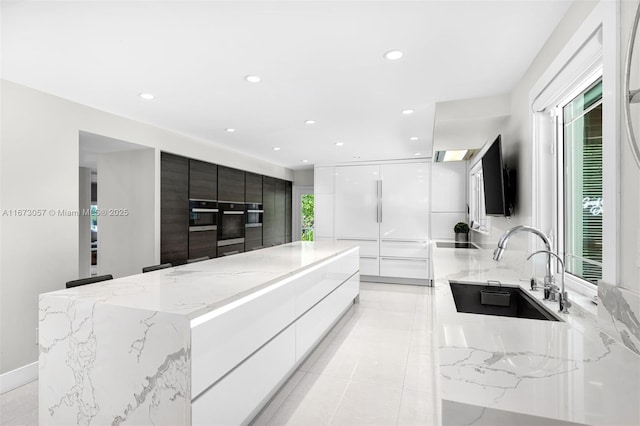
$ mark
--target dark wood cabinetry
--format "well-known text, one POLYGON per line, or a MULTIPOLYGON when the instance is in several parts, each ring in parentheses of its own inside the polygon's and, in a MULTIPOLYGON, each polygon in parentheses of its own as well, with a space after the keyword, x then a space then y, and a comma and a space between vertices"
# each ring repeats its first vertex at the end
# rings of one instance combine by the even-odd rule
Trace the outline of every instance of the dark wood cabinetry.
MULTIPOLYGON (((264 208, 263 241, 265 247, 282 244, 286 241, 286 236, 287 216, 290 224, 291 218, 291 205, 290 196, 287 198, 287 186, 288 182, 278 179, 267 177, 263 177, 263 204, 264 208)), ((291 236, 289 230, 289 240, 291 236)))
POLYGON ((286 202, 285 204, 286 196, 286 188, 285 181, 276 179, 275 188, 275 203, 276 221, 275 225, 277 233, 276 237, 275 245, 284 244, 285 240, 285 220, 286 222, 285 214, 286 202))
POLYGON ((263 176, 257 174, 246 172, 245 175, 245 203, 253 203, 262 204, 263 200, 263 176))
POLYGON ((189 211, 188 197, 189 185, 189 159, 162 152, 161 157, 161 257, 161 263, 169 262, 175 265, 185 263, 188 257, 189 211))
POLYGON ((211 258, 285 243, 291 241, 291 207, 292 186, 291 182, 162 152, 161 159, 161 263, 170 262, 175 265, 186 263, 187 259, 207 256, 211 258), (245 228, 245 243, 231 246, 217 247, 217 232, 212 230, 189 232, 189 198, 203 200, 214 200, 225 202, 263 204, 263 226, 251 226, 245 228))
POLYGON ((210 200, 217 200, 217 192, 218 188, 217 177, 217 165, 197 160, 189 160, 189 198, 193 199, 210 200))
POLYGON ((217 254, 217 231, 215 230, 207 231, 189 232, 188 259, 194 259, 206 256, 210 258, 215 258, 217 254))
POLYGON ((288 181, 285 181, 285 243, 288 243, 292 241, 292 183, 288 181))
POLYGON ((265 176, 263 178, 263 207, 264 211, 263 218, 263 246, 268 247, 274 244, 277 238, 275 202, 275 185, 276 179, 265 176))
POLYGON ((218 200, 226 202, 241 203, 245 203, 245 172, 240 170, 235 169, 222 166, 218 166, 218 200))

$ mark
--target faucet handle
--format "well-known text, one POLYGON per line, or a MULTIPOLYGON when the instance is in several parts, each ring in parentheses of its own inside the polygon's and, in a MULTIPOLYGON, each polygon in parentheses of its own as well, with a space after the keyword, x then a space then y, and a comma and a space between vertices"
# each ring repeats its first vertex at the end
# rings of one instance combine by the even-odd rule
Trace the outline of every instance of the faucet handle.
POLYGON ((566 291, 564 293, 560 292, 559 295, 559 312, 564 313, 569 313, 568 308, 572 306, 572 304, 569 299, 566 291))

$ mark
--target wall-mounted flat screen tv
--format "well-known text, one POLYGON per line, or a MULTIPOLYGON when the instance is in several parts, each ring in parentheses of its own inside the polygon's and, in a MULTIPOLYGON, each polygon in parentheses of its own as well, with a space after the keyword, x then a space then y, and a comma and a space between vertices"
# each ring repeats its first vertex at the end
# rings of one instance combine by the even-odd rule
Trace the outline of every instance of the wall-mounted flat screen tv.
POLYGON ((498 135, 489 148, 482 157, 482 166, 484 187, 485 203, 485 209, 486 215, 497 216, 510 216, 513 208, 512 201, 512 187, 509 183, 510 175, 504 165, 502 153, 501 135, 498 135))

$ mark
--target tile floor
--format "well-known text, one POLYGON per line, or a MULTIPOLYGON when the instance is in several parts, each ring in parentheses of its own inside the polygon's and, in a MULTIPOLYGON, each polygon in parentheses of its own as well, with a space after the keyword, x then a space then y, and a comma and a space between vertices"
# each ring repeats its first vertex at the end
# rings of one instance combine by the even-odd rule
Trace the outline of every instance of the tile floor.
MULTIPOLYGON (((434 364, 433 326, 435 314, 431 308, 433 289, 428 287, 378 284, 361 282, 360 304, 354 305, 303 363, 271 401, 253 421, 253 425, 433 425, 439 423, 434 364)), ((37 425, 37 381, 0 396, 0 425, 37 425)))

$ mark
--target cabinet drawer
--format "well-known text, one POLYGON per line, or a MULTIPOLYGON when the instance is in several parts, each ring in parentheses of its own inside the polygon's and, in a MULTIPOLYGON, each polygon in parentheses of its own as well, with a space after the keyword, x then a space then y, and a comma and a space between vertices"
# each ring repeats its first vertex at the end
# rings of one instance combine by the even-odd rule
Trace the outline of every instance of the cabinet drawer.
POLYGON ((191 408, 193 425, 234 425, 247 424, 251 417, 261 408, 295 364, 295 327, 289 327, 245 361, 229 374, 195 400, 191 408))
POLYGON ((342 238, 339 237, 335 239, 338 241, 346 242, 351 244, 360 246, 360 256, 378 256, 379 244, 377 239, 342 238))
POLYGON ((217 237, 217 233, 216 229, 211 231, 189 232, 189 259, 193 259, 206 256, 212 259, 216 257, 217 237))
POLYGON ((229 310, 222 309, 219 314, 201 323, 192 326, 191 337, 191 348, 192 396, 198 395, 236 366, 241 361, 247 357, 275 336, 295 319, 295 286, 283 285, 259 297, 245 302, 229 310))
POLYGON ((380 243, 380 255, 383 257, 396 257, 419 258, 429 258, 429 246, 427 240, 420 240, 382 239, 380 243))
POLYGON ((217 252, 219 257, 231 255, 241 253, 245 251, 245 244, 243 243, 238 243, 240 244, 235 244, 223 246, 218 246, 217 248, 217 252))
POLYGON ((398 258, 388 257, 380 257, 380 276, 387 277, 411 278, 420 279, 429 279, 429 259, 398 258))
POLYGON ((377 256, 360 256, 360 274, 365 275, 378 276, 380 271, 379 270, 379 261, 377 256))
POLYGON ((359 276, 355 275, 347 281, 343 283, 324 299, 301 317, 297 321, 295 326, 296 330, 296 361, 302 360, 314 346, 343 311, 353 303, 353 299, 359 294, 359 276))
POLYGON ((334 260, 330 263, 315 270, 310 271, 298 279, 296 285, 298 293, 296 300, 296 315, 300 315, 312 307, 347 280, 358 270, 358 255, 355 249, 334 260))
POLYGON ((245 251, 249 252, 255 250, 264 248, 262 240, 258 240, 251 240, 245 241, 245 251))

